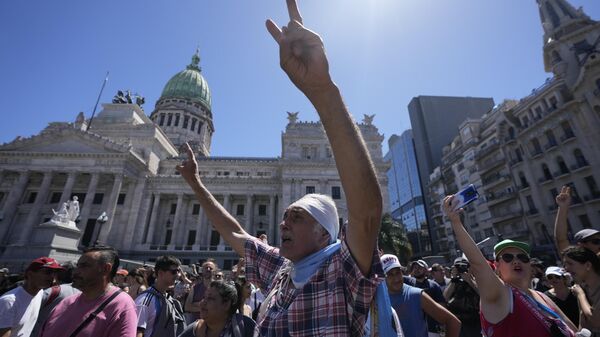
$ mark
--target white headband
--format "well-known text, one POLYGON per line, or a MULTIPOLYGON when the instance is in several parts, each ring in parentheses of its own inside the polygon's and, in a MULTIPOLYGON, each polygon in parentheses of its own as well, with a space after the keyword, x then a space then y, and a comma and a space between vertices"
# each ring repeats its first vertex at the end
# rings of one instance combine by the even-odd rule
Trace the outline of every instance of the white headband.
POLYGON ((329 196, 320 194, 307 194, 289 206, 290 207, 296 207, 301 208, 309 213, 330 235, 330 243, 334 242, 338 239, 339 229, 339 222, 337 210, 335 203, 329 196))

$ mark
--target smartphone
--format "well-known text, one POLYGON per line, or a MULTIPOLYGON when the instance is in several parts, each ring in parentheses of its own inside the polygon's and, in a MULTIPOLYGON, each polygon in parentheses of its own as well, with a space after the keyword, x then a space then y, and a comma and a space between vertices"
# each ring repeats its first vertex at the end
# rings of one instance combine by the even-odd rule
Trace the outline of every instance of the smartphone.
POLYGON ((453 210, 456 210, 462 208, 472 202, 478 199, 479 195, 474 185, 472 183, 460 191, 455 194, 453 199, 450 205, 453 210))

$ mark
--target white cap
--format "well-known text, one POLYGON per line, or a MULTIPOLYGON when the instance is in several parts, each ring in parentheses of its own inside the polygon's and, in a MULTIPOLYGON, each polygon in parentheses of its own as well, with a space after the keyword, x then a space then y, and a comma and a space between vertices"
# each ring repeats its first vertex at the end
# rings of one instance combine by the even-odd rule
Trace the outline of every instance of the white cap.
POLYGON ((402 266, 396 256, 391 254, 385 254, 381 256, 381 262, 383 266, 383 269, 386 274, 391 270, 395 268, 402 268, 402 266))
POLYGON ((334 242, 338 239, 339 229, 339 221, 337 209, 334 201, 329 196, 320 194, 307 194, 290 205, 289 208, 294 207, 301 208, 310 214, 330 235, 330 243, 334 242))
POLYGON ((565 271, 563 268, 555 266, 549 266, 545 271, 545 275, 554 275, 561 276, 561 277, 565 275, 565 271))

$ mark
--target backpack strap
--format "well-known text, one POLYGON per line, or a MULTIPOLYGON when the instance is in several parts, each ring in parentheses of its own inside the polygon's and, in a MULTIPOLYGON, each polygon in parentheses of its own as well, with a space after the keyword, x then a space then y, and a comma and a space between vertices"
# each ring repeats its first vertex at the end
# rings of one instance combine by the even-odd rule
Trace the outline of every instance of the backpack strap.
POLYGON ((103 311, 106 306, 121 293, 124 292, 120 289, 118 289, 107 299, 93 312, 84 320, 70 336, 70 337, 74 337, 84 329, 99 313, 103 311))
POLYGON ((60 285, 56 285, 52 287, 51 286, 51 291, 49 295, 46 299, 42 307, 43 308, 44 308, 51 304, 58 296, 61 290, 60 285))

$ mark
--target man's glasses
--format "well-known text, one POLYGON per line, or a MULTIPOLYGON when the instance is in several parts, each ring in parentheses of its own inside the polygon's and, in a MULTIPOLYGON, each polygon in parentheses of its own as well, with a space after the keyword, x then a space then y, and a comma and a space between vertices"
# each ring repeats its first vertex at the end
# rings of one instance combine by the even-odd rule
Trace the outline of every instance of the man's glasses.
POLYGON ((556 279, 561 279, 561 276, 555 275, 549 274, 551 275, 548 275, 546 276, 547 280, 551 280, 549 281, 556 279))
POLYGON ((521 253, 516 255, 508 253, 504 253, 506 254, 502 254, 500 257, 504 262, 509 263, 513 261, 515 257, 523 263, 529 263, 530 261, 530 257, 526 254, 521 253))
POLYGON ((180 270, 178 269, 170 269, 168 270, 171 274, 176 275, 180 273, 180 270))
POLYGON ((590 240, 585 240, 582 242, 586 243, 590 243, 596 245, 600 245, 600 239, 588 239, 590 240))
POLYGON ((221 274, 215 274, 214 277, 214 279, 221 280, 219 279, 223 279, 223 275, 221 274))

